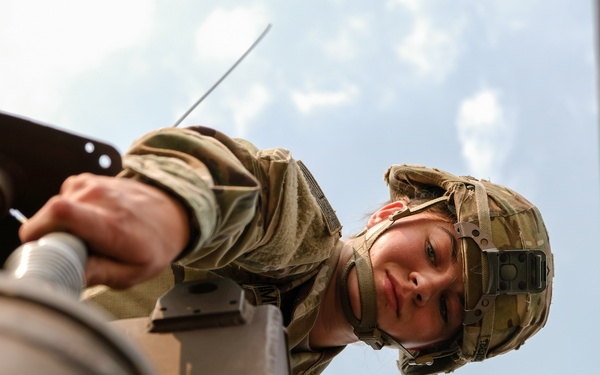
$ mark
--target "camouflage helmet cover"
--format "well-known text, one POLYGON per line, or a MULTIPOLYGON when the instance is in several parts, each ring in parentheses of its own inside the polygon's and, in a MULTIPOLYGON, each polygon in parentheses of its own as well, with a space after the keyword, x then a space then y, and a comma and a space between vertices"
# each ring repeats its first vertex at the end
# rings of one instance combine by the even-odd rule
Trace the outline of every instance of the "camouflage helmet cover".
POLYGON ((492 279, 489 274, 488 259, 484 254, 484 247, 473 238, 459 235, 461 242, 465 288, 465 309, 469 312, 475 311, 482 316, 477 321, 465 319, 462 330, 453 341, 443 347, 414 353, 417 358, 430 356, 431 360, 417 362, 429 362, 430 366, 420 366, 410 365, 415 362, 400 350, 399 366, 404 374, 427 374, 452 371, 471 361, 481 361, 517 348, 546 324, 552 295, 553 258, 550 248, 548 234, 539 211, 536 207, 516 192, 502 186, 470 177, 459 177, 437 169, 410 165, 394 165, 388 169, 385 176, 393 201, 400 196, 411 198, 422 196, 421 191, 442 190, 447 197, 449 208, 456 213, 458 223, 475 224, 483 233, 483 241, 492 240, 485 250, 524 250, 528 253, 544 253, 545 257, 543 265, 545 288, 541 290, 500 293, 486 300, 492 279), (490 305, 485 309, 477 311, 482 302, 490 305))

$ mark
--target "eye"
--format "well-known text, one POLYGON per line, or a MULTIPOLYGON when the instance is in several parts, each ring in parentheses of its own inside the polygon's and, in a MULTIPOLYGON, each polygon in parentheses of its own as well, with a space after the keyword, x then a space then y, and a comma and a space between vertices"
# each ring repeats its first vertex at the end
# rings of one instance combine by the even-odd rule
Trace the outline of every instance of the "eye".
POLYGON ((444 296, 442 295, 440 298, 440 313, 442 318, 445 323, 448 323, 448 310, 446 300, 444 296))
POLYGON ((434 265, 436 265, 437 261, 437 256, 435 248, 432 246, 430 242, 427 242, 426 245, 425 249, 425 253, 427 257, 432 263, 434 265))

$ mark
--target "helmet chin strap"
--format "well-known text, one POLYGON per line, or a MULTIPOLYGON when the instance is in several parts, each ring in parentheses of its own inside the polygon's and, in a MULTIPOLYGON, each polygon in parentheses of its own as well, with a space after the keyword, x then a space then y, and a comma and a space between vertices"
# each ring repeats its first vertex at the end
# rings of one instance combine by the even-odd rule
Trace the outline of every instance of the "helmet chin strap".
POLYGON ((380 222, 376 226, 364 231, 356 237, 353 246, 353 255, 345 266, 340 276, 341 297, 343 310, 347 320, 353 327, 355 335, 374 349, 378 350, 387 345, 393 345, 404 351, 408 355, 413 358, 412 354, 397 341, 384 331, 377 327, 377 299, 372 264, 370 259, 369 252, 375 240, 397 220, 391 218, 397 214, 407 212, 404 210, 392 215, 389 220, 380 222), (361 309, 361 319, 355 316, 351 305, 348 290, 348 279, 350 272, 354 267, 356 271, 361 309))
POLYGON ((415 207, 397 211, 386 220, 381 221, 374 226, 364 230, 356 236, 352 245, 353 253, 340 275, 340 282, 342 307, 347 320, 352 326, 356 336, 376 350, 380 350, 383 346, 392 345, 403 351, 410 358, 415 359, 414 355, 400 343, 384 331, 377 327, 377 297, 371 260, 369 253, 375 241, 399 219, 418 213, 435 204, 448 200, 447 196, 437 198, 415 207), (356 317, 352 309, 348 289, 348 279, 350 272, 355 267, 357 277, 361 311, 360 319, 356 317))

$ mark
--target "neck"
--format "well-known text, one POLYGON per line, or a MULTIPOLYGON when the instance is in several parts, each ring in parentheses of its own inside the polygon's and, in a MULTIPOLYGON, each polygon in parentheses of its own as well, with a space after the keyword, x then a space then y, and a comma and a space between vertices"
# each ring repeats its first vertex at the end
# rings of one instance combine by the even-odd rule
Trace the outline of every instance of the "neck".
POLYGON ((340 253, 340 256, 330 282, 324 295, 315 324, 311 330, 309 337, 310 345, 314 349, 330 347, 335 347, 349 344, 358 341, 351 326, 346 319, 342 307, 341 296, 339 288, 339 278, 344 266, 352 254, 352 250, 348 243, 345 243, 340 253))

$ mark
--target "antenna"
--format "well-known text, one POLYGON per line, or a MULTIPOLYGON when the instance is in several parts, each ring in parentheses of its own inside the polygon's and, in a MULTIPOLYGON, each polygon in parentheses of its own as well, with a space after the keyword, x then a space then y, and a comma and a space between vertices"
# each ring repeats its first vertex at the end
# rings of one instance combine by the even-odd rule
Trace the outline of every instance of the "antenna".
POLYGON ((172 127, 177 127, 197 106, 218 86, 241 62, 255 47, 261 41, 271 28, 271 23, 266 28, 255 41, 246 51, 229 69, 212 87, 191 106, 175 123, 172 127))

